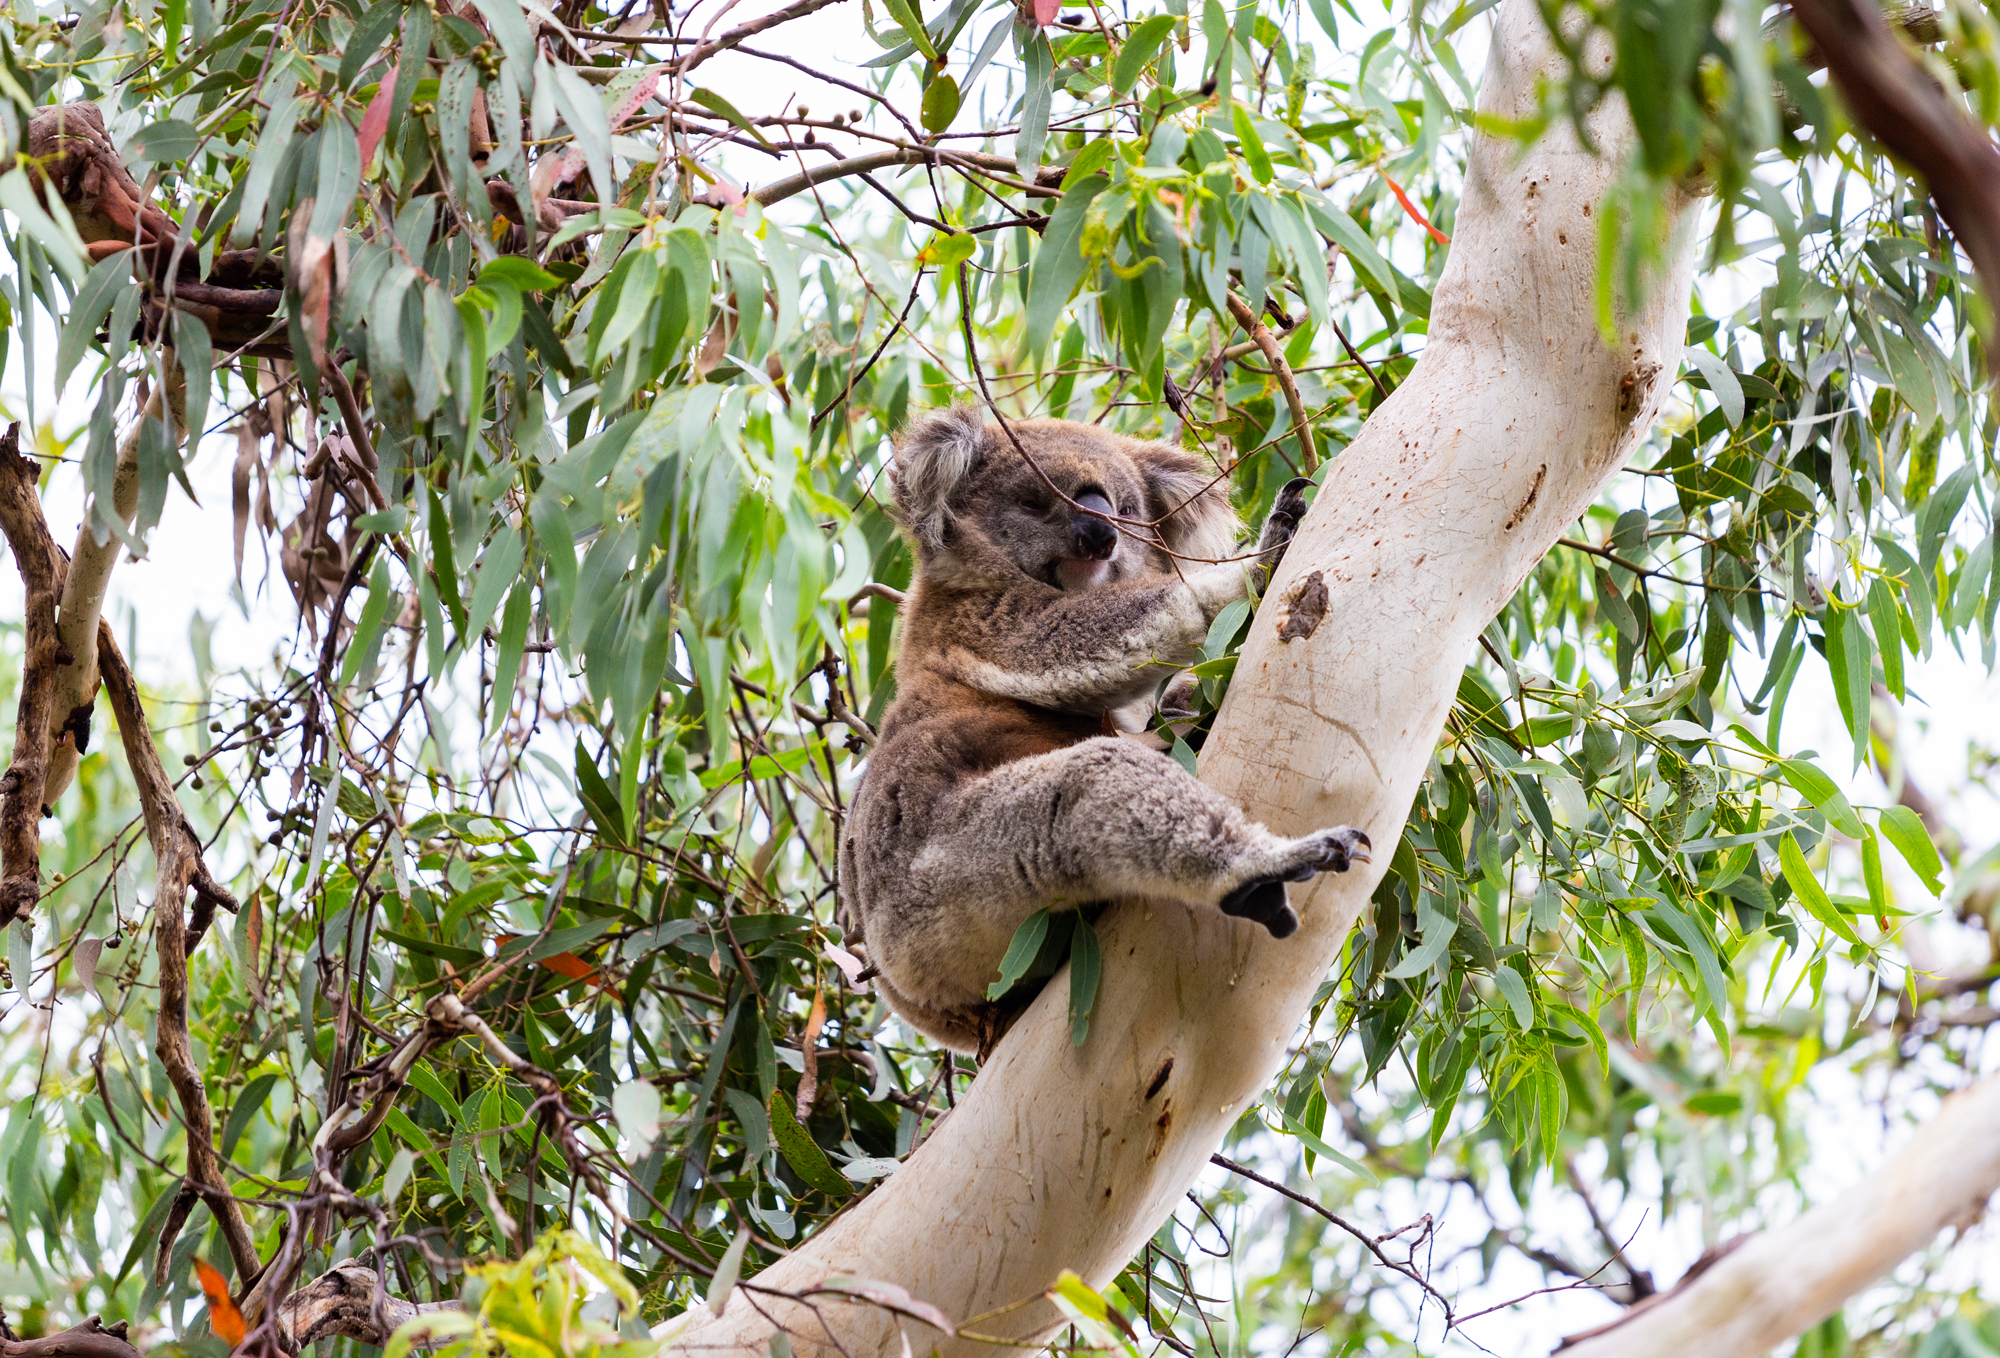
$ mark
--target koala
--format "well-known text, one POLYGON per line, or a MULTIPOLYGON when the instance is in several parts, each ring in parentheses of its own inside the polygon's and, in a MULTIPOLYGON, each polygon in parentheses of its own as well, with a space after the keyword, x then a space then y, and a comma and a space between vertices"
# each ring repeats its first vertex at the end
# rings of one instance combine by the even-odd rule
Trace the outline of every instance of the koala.
POLYGON ((957 1051, 986 1050, 1007 1020, 985 996, 1019 924, 1043 907, 1075 908, 1126 897, 1168 898, 1251 920, 1282 938, 1298 927, 1284 884, 1370 860, 1367 834, 1342 826, 1291 839, 1267 830, 1164 754, 1115 733, 1140 728, 1155 689, 1195 659, 1214 617, 1276 563, 1305 507, 1299 480, 1286 487, 1263 530, 1257 561, 1220 561, 1236 553, 1237 520, 1215 478, 1186 451, 1063 420, 1020 421, 1010 427, 1033 466, 1003 430, 966 405, 922 415, 897 440, 892 476, 896 514, 917 556, 897 665, 898 689, 855 795, 839 850, 841 897, 891 1007, 918 1031, 957 1051))

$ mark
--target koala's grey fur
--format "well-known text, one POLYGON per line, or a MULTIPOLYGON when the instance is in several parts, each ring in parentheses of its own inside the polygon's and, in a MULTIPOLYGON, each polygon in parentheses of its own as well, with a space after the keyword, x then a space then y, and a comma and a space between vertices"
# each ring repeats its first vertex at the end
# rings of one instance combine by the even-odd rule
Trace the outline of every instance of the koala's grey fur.
POLYGON ((1168 898, 1248 917, 1282 937, 1297 927, 1283 884, 1367 859, 1368 836, 1343 826, 1292 840, 1269 831, 1162 754, 1106 732, 1136 728, 1158 683, 1195 659, 1215 615, 1275 563, 1304 508, 1297 481, 1281 495, 1261 539, 1262 563, 1201 564, 1234 555, 1238 525, 1220 483, 1188 452, 1061 420, 1020 421, 1012 430, 1047 482, 998 427, 963 405, 919 417, 898 440, 893 475, 897 511, 918 556, 897 665, 898 690, 854 801, 839 852, 842 897, 892 1009, 919 1031, 956 1050, 978 1050, 1005 1020, 985 998, 1016 928, 1036 910, 1128 897, 1168 898), (1131 524, 1112 536, 1103 515, 1159 526, 1157 538, 1131 524))

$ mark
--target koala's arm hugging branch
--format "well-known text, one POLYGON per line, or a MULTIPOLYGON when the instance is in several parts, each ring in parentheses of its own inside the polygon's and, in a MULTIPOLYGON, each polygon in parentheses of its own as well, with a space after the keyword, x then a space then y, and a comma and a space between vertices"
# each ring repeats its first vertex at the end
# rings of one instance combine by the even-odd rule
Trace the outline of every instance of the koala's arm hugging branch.
MULTIPOLYGON (((894 1282, 959 1319, 988 1313, 978 1328, 1035 1343, 1061 1320, 1040 1296, 1065 1267, 1104 1287, 1172 1210, 1241 1111, 1265 1088, 1385 864, 1480 630, 1643 437, 1683 342, 1695 243, 1689 202, 1665 205, 1679 227, 1651 300, 1607 347, 1597 329, 1586 223, 1634 142, 1622 109, 1609 102, 1592 117, 1593 156, 1560 124, 1524 155, 1510 139, 1476 139, 1449 260, 1435 293, 1427 349, 1419 364, 1330 468, 1270 587, 1276 597, 1316 570, 1328 589, 1326 620, 1307 637, 1280 644, 1276 609, 1256 618, 1201 762, 1202 782, 1281 836, 1343 819, 1370 828, 1379 847, 1375 869, 1323 877, 1299 894, 1300 932, 1280 942, 1214 912, 1164 902, 1119 904, 1097 922, 1105 966, 1088 1043, 1072 1047, 1059 976, 1006 1036, 957 1110, 894 1177, 757 1281, 794 1294, 840 1273, 894 1282), (1515 517, 1539 476, 1534 507, 1515 517)), ((773 1300, 688 1329, 678 1342, 687 1352, 763 1354, 775 1323, 789 1329, 793 1349, 864 1358, 901 1351, 895 1321, 857 1307, 819 1320, 803 1305, 773 1300)), ((1534 0, 1505 0, 1498 14, 1480 112, 1506 122, 1533 115, 1538 78, 1561 75, 1534 0)), ((910 1341, 953 1358, 990 1355, 990 1345, 920 1330, 910 1341)))

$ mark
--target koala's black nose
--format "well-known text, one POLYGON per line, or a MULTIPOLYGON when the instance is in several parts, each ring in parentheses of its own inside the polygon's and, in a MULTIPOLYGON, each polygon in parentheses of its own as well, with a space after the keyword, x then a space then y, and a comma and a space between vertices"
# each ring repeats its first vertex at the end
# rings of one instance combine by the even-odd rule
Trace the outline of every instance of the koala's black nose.
MULTIPOLYGON (((1079 513, 1072 521, 1072 547, 1080 555, 1090 559, 1103 560, 1112 556, 1117 548, 1118 535, 1115 527, 1102 519, 1079 513)), ((1076 506, 1103 514, 1112 514, 1113 507, 1104 495, 1094 492, 1086 492, 1075 497, 1076 506)))

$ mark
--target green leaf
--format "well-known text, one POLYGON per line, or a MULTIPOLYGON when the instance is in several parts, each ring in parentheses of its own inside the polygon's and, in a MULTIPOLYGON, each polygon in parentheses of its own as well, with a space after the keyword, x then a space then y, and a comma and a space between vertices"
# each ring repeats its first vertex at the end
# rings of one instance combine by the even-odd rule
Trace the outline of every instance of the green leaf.
POLYGON ((1317 228, 1350 255, 1358 270, 1365 270, 1389 297, 1396 298, 1399 293, 1396 275, 1370 239, 1350 215, 1322 199, 1307 195, 1305 201, 1308 212, 1317 228))
POLYGON ((390 0, 377 0, 376 4, 362 15, 350 32, 338 71, 337 80, 339 88, 349 91, 403 17, 403 6, 390 0))
POLYGON ((807 1184, 832 1198, 841 1199, 851 1196, 854 1190, 849 1181, 834 1169, 824 1152, 795 1117, 790 1101, 782 1090, 773 1090, 767 1104, 773 1137, 784 1160, 807 1184))
POLYGON ((1078 153, 1065 172, 1062 185, 1066 189, 1102 171, 1114 154, 1115 144, 1112 139, 1105 137, 1087 143, 1078 153))
POLYGON ((1141 73, 1180 20, 1170 14, 1157 14, 1140 21, 1129 33, 1111 67, 1111 85, 1120 95, 1130 91, 1141 73))
POLYGON ((1090 1021, 1098 993, 1102 971, 1102 955, 1099 943, 1089 920, 1079 913, 1075 919, 1069 977, 1069 1011, 1073 1046, 1082 1046, 1088 1037, 1090 1021))
POLYGON ((1274 171, 1268 152, 1264 145, 1261 134, 1256 128, 1250 110, 1243 103, 1234 103, 1231 112, 1232 124, 1239 140, 1242 154, 1257 182, 1262 185, 1268 185, 1273 181, 1274 171))
POLYGON ((884 5, 915 48, 923 53, 925 57, 936 60, 938 51, 923 21, 921 13, 914 0, 884 0, 884 5))
POLYGON ((1827 644, 1826 654, 1839 708, 1852 741, 1853 767, 1857 769, 1868 747, 1870 738, 1872 657, 1872 645, 1858 615, 1829 602, 1823 621, 1827 644))
POLYGON ((469 650, 485 630, 501 600, 519 578, 525 548, 519 533, 512 525, 502 522, 481 558, 464 625, 460 634, 462 644, 469 650))
POLYGON ((1533 1001, 1525 981, 1511 965, 1500 965, 1493 972, 1494 982, 1508 1005, 1517 1027, 1524 1032, 1534 1029, 1535 1011, 1533 1001))
POLYGON ((579 739, 575 747, 575 771, 579 793, 592 820, 603 835, 621 845, 626 843, 624 818, 618 796, 601 774, 579 739))
POLYGON ((943 274, 949 275, 974 255, 978 245, 977 238, 970 233, 938 231, 933 233, 917 257, 919 264, 939 270, 943 274))
POLYGON ((1885 579, 1878 577, 1871 584, 1867 599, 1867 607, 1887 689, 1900 702, 1906 701, 1903 661, 1904 649, 1901 628, 1901 612, 1894 590, 1885 579))
POLYGON ((695 102, 713 111, 752 137, 763 146, 770 148, 769 140, 724 96, 705 88, 696 88, 689 97, 695 102))
POLYGON ((1796 790, 1833 825, 1845 834, 1857 839, 1864 835, 1863 823, 1830 777, 1809 762, 1801 759, 1779 760, 1777 766, 1787 781, 1796 790))
POLYGON ((999 979, 988 986, 988 999, 998 999, 1022 979, 1038 955, 1049 927, 1051 912, 1045 908, 1031 915, 1018 926, 1001 961, 999 979))
POLYGON ((1087 267, 1081 248, 1088 210, 1109 181, 1102 176, 1092 176, 1067 189, 1052 215, 1036 248, 1030 270, 1026 333, 1030 353, 1038 359, 1051 339, 1056 321, 1070 301, 1087 267))
POLYGON ((184 120, 168 118, 152 122, 135 134, 125 148, 127 161, 155 164, 173 165, 192 159, 200 142, 200 137, 195 127, 184 120))
MULTIPOLYGON (((718 1316, 723 1314, 738 1280, 745 1251, 751 1237, 749 1225, 743 1225, 739 1230, 719 1261, 707 1291, 706 1302, 709 1312, 718 1316)), ((774 1094, 775 1099, 783 1096, 774 1094)))
POLYGON ((1022 113, 1016 140, 1016 165, 1022 177, 1033 182, 1038 171, 1047 135, 1054 82, 1054 58, 1046 36, 1036 28, 1023 45, 1024 87, 1022 113))
POLYGON ((1643 629, 1636 615, 1605 569, 1600 567, 1595 570, 1596 594, 1599 611, 1611 621, 1617 632, 1629 642, 1636 644, 1642 639, 1643 629))
POLYGON ((503 283, 527 292, 542 291, 560 286, 563 281, 523 256, 503 255, 485 264, 478 275, 478 281, 484 284, 503 283))
POLYGON ((340 686, 344 688, 351 684, 360 670, 374 658, 390 608, 401 603, 402 597, 391 582, 387 552, 378 552, 370 577, 369 592, 348 647, 340 677, 340 686))
POLYGON ((1276 1105, 1267 1105, 1268 1110, 1276 1115, 1287 1132, 1299 1140, 1316 1155, 1324 1157, 1355 1173, 1372 1185, 1379 1180, 1366 1166, 1334 1148, 1276 1105))
POLYGON ((1859 944, 1861 940, 1834 905, 1807 863, 1795 837, 1787 833, 1780 838, 1780 862, 1785 877, 1809 912, 1830 930, 1847 942, 1859 944))
POLYGON ((493 732, 504 730, 524 652, 531 608, 531 588, 527 581, 518 581, 510 592, 504 611, 499 645, 496 653, 491 711, 493 732))
POLYGON ((1909 808, 1898 805, 1883 809, 1879 816, 1880 828, 1909 866, 1917 874, 1934 896, 1942 896, 1943 886, 1940 877, 1943 865, 1933 842, 1918 814, 1909 808))
POLYGON ((1699 988, 1697 1013, 1706 1012, 1719 1021, 1728 1000, 1728 988, 1719 960, 1714 941, 1700 919, 1692 918, 1662 896, 1655 896, 1646 914, 1680 940, 1694 958, 1699 988))
POLYGON ((957 83, 951 76, 940 74, 934 78, 923 94, 920 106, 920 120, 926 131, 940 133, 948 129, 960 108, 960 93, 957 83))
MULTIPOLYGON (((594 87, 568 65, 556 61, 547 65, 556 105, 574 135, 588 165, 601 208, 615 207, 616 186, 611 167, 611 131, 602 103, 594 87)), ((701 90, 693 96, 699 103, 701 90)), ((576 225, 575 219, 566 225, 576 225)))
POLYGON ((59 339, 55 367, 55 384, 58 391, 65 385, 121 293, 140 286, 132 276, 132 256, 122 251, 93 265, 77 293, 59 339))
POLYGON ((432 956, 459 966, 477 965, 486 955, 475 948, 461 947, 414 935, 383 929, 375 935, 383 941, 426 956, 432 956))
POLYGON ((1861 852, 1864 881, 1871 906, 1877 915, 1886 915, 1893 907, 1889 899, 1882 866, 1880 842, 1875 830, 1870 828, 1861 841, 1861 852))
POLYGON ((253 1117, 260 1111, 280 1077, 277 1073, 267 1072, 253 1078, 244 1088, 233 1107, 225 1125, 221 1143, 221 1154, 226 1160, 233 1155, 237 1142, 253 1117))

